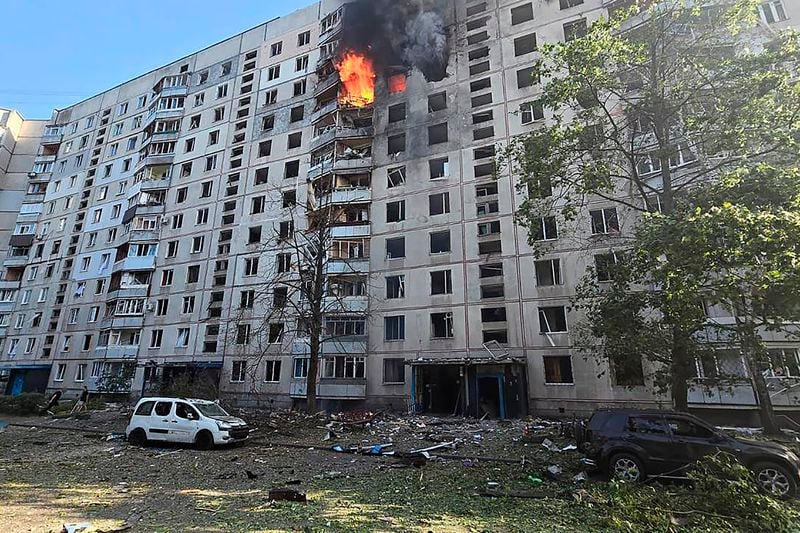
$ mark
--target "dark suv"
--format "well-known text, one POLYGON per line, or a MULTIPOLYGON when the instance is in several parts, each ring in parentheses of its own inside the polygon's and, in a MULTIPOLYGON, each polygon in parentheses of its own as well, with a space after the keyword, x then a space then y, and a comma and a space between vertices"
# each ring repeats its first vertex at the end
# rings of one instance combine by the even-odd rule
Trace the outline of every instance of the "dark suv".
POLYGON ((597 410, 586 424, 581 423, 574 429, 579 448, 603 470, 611 476, 628 481, 640 481, 648 476, 679 477, 685 475, 687 467, 705 455, 720 451, 728 452, 753 471, 761 487, 775 496, 787 498, 795 495, 800 477, 800 459, 795 453, 780 445, 729 437, 716 428, 689 414, 666 411, 619 409, 597 410))

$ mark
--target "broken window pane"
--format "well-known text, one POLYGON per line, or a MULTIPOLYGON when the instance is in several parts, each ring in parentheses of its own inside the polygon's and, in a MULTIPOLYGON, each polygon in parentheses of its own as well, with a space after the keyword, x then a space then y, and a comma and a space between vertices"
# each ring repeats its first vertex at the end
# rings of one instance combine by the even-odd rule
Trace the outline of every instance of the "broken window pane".
POLYGON ((450 234, 449 229, 448 231, 434 232, 430 234, 430 253, 445 253, 451 251, 450 234))
POLYGON ((542 307, 538 310, 540 331, 542 333, 567 332, 566 310, 564 306, 555 306, 553 307, 542 307))
POLYGON ((543 356, 545 372, 545 383, 551 384, 554 383, 573 383, 573 376, 570 356, 543 356))

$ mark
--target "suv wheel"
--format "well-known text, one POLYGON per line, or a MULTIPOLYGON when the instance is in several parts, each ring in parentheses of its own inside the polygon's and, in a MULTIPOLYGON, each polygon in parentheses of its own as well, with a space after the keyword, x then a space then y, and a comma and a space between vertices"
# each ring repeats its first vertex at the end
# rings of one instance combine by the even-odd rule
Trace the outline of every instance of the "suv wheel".
POLYGON ((195 439, 195 443, 198 448, 202 450, 208 450, 212 448, 214 443, 212 434, 206 430, 201 430, 197 435, 195 439))
POLYGON ((611 457, 608 464, 608 472, 610 477, 618 480, 630 482, 636 482, 643 481, 646 475, 643 465, 640 459, 634 455, 626 453, 620 453, 611 457))
POLYGON ((133 446, 142 447, 146 446, 148 442, 145 431, 142 429, 138 428, 131 432, 128 438, 128 442, 133 446))
POLYGON ((764 491, 778 498, 790 498, 797 492, 797 484, 795 480, 788 470, 779 464, 767 462, 762 462, 754 465, 752 469, 759 485, 764 491))

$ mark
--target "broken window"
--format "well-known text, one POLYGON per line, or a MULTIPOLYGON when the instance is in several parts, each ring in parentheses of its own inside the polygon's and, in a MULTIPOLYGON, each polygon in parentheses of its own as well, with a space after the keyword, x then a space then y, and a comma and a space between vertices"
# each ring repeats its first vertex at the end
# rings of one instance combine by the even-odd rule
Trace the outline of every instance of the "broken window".
POLYGON ((388 153, 390 156, 405 152, 406 148, 406 137, 404 132, 400 134, 391 136, 388 137, 388 153))
POLYGON ((473 61, 487 57, 489 57, 490 50, 488 46, 485 46, 480 48, 472 50, 468 53, 468 57, 469 61, 473 61))
POLYGON ((453 316, 452 312, 446 312, 442 313, 431 313, 431 318, 432 334, 433 338, 453 338, 454 334, 453 327, 453 316))
POLYGON ((321 375, 325 378, 336 378, 363 379, 365 376, 365 363, 366 359, 364 357, 346 356, 325 357, 322 362, 323 366, 321 375))
POLYGON ((479 107, 493 103, 493 98, 492 93, 487 93, 482 95, 476 96, 471 99, 471 104, 473 108, 479 107))
POLYGON ((390 316, 384 317, 384 321, 385 341, 391 341, 404 340, 405 317, 401 315, 399 316, 390 316))
POLYGON ((470 83, 470 88, 471 92, 476 92, 491 88, 491 78, 485 78, 483 79, 474 81, 470 83))
POLYGON ((431 287, 431 294, 433 295, 452 294, 452 274, 451 270, 443 270, 441 271, 434 271, 430 273, 431 287))
POLYGON ((398 122, 405 120, 406 116, 406 103, 399 103, 389 107, 388 119, 389 123, 393 123, 398 122))
POLYGON ((388 169, 388 173, 387 188, 391 188, 399 186, 405 184, 406 174, 406 166, 396 167, 388 169))
POLYGON ((493 110, 486 110, 488 111, 483 111, 472 115, 472 121, 473 125, 491 121, 493 120, 493 110))
POLYGON ((451 251, 450 230, 435 232, 430 233, 430 253, 434 254, 439 253, 446 253, 451 251))
POLYGON ((265 363, 265 377, 264 381, 270 383, 276 383, 280 382, 281 368, 281 360, 266 360, 265 363))
POLYGON ((432 195, 429 196, 429 212, 430 216, 433 216, 450 213, 450 205, 449 192, 445 192, 432 195))
POLYGON ((540 332, 543 333, 567 332, 566 310, 564 306, 555 306, 551 307, 540 307, 538 312, 540 332))
POLYGON ((449 159, 448 157, 434 159, 429 161, 430 179, 438 179, 445 178, 449 176, 449 159))
POLYGON ((281 343, 284 332, 284 323, 273 323, 269 324, 268 341, 271 344, 281 343))
POLYGON ((486 299, 499 298, 504 297, 504 286, 501 284, 495 284, 493 285, 485 285, 481 286, 481 298, 486 299))
POLYGON ((428 96, 428 111, 432 113, 435 112, 447 109, 447 98, 445 92, 435 94, 428 96))
POLYGON ((620 231, 616 208, 606 208, 608 209, 596 210, 590 210, 591 224, 591 231, 593 235, 604 234, 619 234, 620 231))
POLYGON ((444 143, 448 141, 448 128, 447 123, 443 123, 428 127, 428 144, 431 145, 437 144, 444 143))
POLYGON ((299 176, 299 167, 300 163, 298 159, 294 161, 290 161, 285 163, 284 178, 294 178, 299 176))
POLYGON ((404 298, 405 294, 405 275, 386 276, 386 298, 391 299, 404 298))
POLYGON ((598 282, 605 282, 612 281, 614 277, 614 271, 618 261, 615 253, 607 253, 603 254, 598 254, 594 256, 595 270, 598 282))
POLYGON ((562 284, 561 272, 559 259, 551 259, 545 260, 535 261, 534 266, 535 264, 536 285, 541 287, 544 286, 553 286, 562 284))
POLYGON ((304 107, 303 105, 292 108, 290 112, 290 122, 294 123, 303 120, 304 116, 304 107))
POLYGON ((500 322, 506 322, 506 311, 505 307, 496 307, 494 308, 487 308, 481 309, 481 320, 483 323, 500 322))
POLYGON ((259 143, 258 148, 258 158, 266 157, 271 155, 272 141, 268 139, 267 141, 263 141, 259 143))
POLYGON ((255 174, 254 185, 263 185, 268 182, 269 168, 265 167, 256 170, 255 174))
POLYGON ((492 222, 478 223, 478 235, 481 236, 496 234, 498 234, 501 232, 501 228, 500 221, 490 221, 492 222))
POLYGON ((641 357, 630 356, 620 360, 615 359, 610 361, 611 370, 612 370, 613 383, 618 386, 639 386, 644 385, 644 375, 641 357))
POLYGON ((401 201, 388 202, 386 206, 386 219, 387 223, 394 222, 400 222, 405 220, 405 200, 399 200, 401 201))
POLYGON ((479 266, 479 278, 485 278, 503 276, 503 267, 502 263, 494 263, 492 264, 485 264, 479 266))
POLYGON ((495 213, 499 212, 499 205, 498 201, 491 201, 487 202, 478 203, 476 207, 477 212, 477 216, 484 216, 495 213))
POLYGON ((498 194, 498 186, 496 182, 489 183, 483 184, 476 186, 476 197, 480 198, 489 196, 493 196, 498 194))
POLYGON ((569 384, 573 383, 573 376, 571 360, 571 356, 543 356, 543 361, 545 372, 545 384, 569 384))
POLYGON ((288 136, 287 141, 287 149, 292 149, 300 147, 302 143, 302 132, 296 132, 298 133, 293 133, 288 136))
POLYGON ((531 53, 537 50, 537 42, 535 33, 531 33, 517 38, 514 41, 515 56, 517 57, 531 53))
POLYGON ((558 238, 557 224, 555 216, 549 216, 545 217, 542 217, 537 221, 533 232, 537 241, 546 240, 553 240, 558 238))
POLYGON ((532 3, 528 3, 518 7, 511 9, 511 24, 514 25, 520 24, 528 21, 533 20, 534 16, 533 11, 533 7, 532 3))
POLYGON ((539 83, 539 77, 537 71, 538 70, 536 66, 532 66, 520 70, 516 73, 518 88, 520 89, 528 87, 539 83))
POLYGON ((246 324, 237 326, 236 344, 243 345, 249 343, 250 337, 250 332, 251 328, 250 324, 246 324))
POLYGON ((563 24, 564 38, 565 42, 580 38, 585 36, 587 32, 587 22, 585 18, 582 18, 575 21, 563 24))
POLYGON ((521 124, 529 124, 537 120, 544 120, 544 110, 543 105, 540 101, 528 102, 530 103, 521 104, 520 108, 521 120, 521 124))
POLYGON ((383 384, 401 384, 405 383, 405 360, 401 358, 385 358, 384 362, 383 384))
POLYGON ((575 7, 584 3, 584 0, 559 0, 559 6, 561 10, 570 8, 575 7))
POLYGON ((261 226, 257 226, 248 228, 248 244, 255 244, 261 241, 262 230, 261 226))
POLYGON ((498 253, 498 254, 502 252, 502 243, 500 239, 490 241, 482 242, 478 244, 478 253, 481 255, 485 255, 489 254, 498 253))
POLYGON ((496 342, 502 344, 508 344, 508 332, 504 329, 499 330, 486 330, 482 332, 483 343, 496 342))
POLYGON ((397 237, 395 238, 388 238, 386 241, 386 251, 387 259, 401 258, 405 257, 405 237, 397 237))

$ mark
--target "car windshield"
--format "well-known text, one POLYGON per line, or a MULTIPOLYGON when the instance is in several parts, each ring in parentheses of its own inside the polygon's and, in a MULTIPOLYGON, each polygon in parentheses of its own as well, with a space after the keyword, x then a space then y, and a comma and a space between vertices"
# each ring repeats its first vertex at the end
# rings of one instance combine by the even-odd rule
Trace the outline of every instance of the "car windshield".
POLYGON ((198 404, 192 404, 204 415, 209 417, 226 416, 230 416, 220 406, 214 403, 204 404, 196 403, 198 404))

